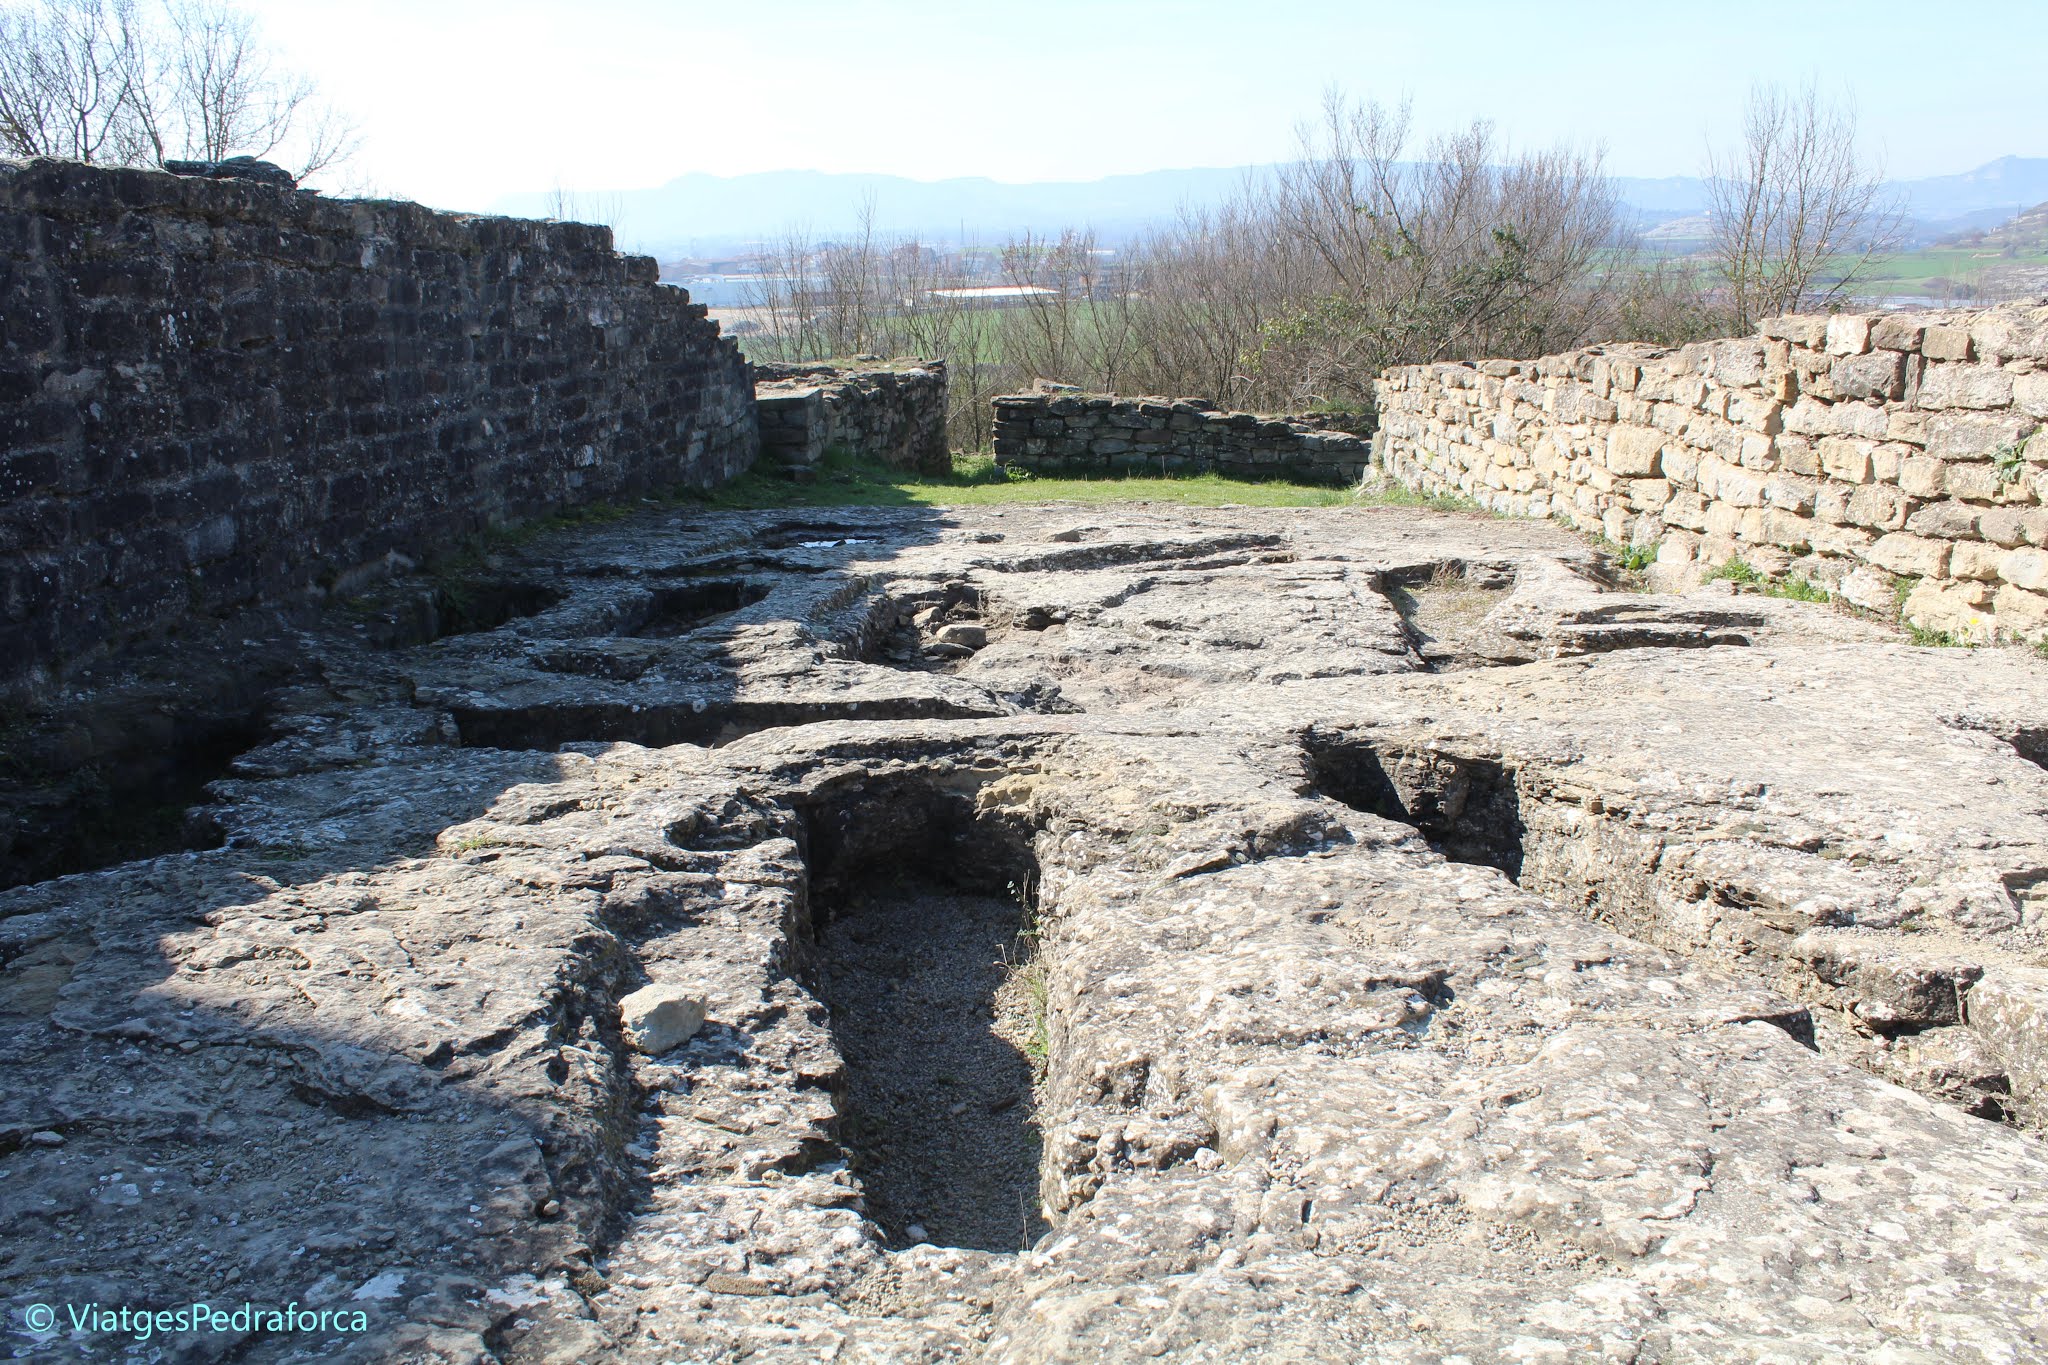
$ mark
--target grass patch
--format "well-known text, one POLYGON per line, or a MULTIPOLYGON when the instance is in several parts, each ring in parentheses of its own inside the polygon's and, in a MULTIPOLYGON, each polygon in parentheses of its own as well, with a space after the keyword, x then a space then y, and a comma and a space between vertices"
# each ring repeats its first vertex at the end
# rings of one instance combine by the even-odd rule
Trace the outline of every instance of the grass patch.
MULTIPOLYGON (((1833 600, 1828 590, 1803 577, 1795 577, 1778 580, 1770 580, 1754 566, 1739 557, 1731 559, 1705 575, 1705 581, 1725 580, 1752 590, 1761 595, 1782 599, 1821 604, 1827 604, 1833 600)), ((1904 593, 1899 598, 1903 605, 1904 593)))
POLYGON ((1762 590, 1765 595, 1796 601, 1825 604, 1831 600, 1828 591, 1805 578, 1794 578, 1765 585, 1762 590))
POLYGON ((1913 645, 1924 647, 1957 648, 1975 648, 1974 643, 1949 632, 1928 629, 1908 622, 1904 624, 1913 645))
POLYGON ((1622 569, 1631 574, 1640 576, 1656 561, 1659 548, 1657 544, 1643 543, 1620 544, 1598 533, 1587 533, 1587 537, 1601 553, 1615 561, 1622 569))
POLYGON ((1710 582, 1720 580, 1728 581, 1741 585, 1758 585, 1764 583, 1764 577, 1756 568, 1737 556, 1730 559, 1706 574, 1703 581, 1710 582))
POLYGON ((956 455, 948 475, 923 475, 839 454, 825 455, 812 482, 800 483, 759 466, 715 489, 690 495, 692 500, 711 507, 738 509, 849 506, 968 506, 1066 501, 1089 503, 1153 501, 1195 506, 1348 506, 1381 504, 1434 505, 1377 494, 1361 495, 1349 488, 1279 479, 1257 481, 1228 478, 1213 473, 1159 476, 1125 476, 1093 472, 1038 474, 1000 467, 988 455, 956 455))
POLYGON ((1388 483, 1373 489, 1354 493, 1350 498, 1351 505, 1370 506, 1414 507, 1440 511, 1491 514, 1477 501, 1457 494, 1429 493, 1393 483, 1388 483))
POLYGON ((1048 1021, 1049 981, 1043 964, 1034 959, 1013 967, 1012 976, 1025 991, 1029 1021, 1028 1031, 1023 1043, 1023 1051, 1030 1064, 1035 1084, 1042 1084, 1049 1064, 1049 1032, 1048 1021))

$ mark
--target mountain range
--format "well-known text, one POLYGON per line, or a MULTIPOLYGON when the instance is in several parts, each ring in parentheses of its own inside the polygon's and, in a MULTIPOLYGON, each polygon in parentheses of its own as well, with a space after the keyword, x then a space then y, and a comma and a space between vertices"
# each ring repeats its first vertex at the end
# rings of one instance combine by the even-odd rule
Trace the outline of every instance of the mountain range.
MULTIPOLYGON (((1215 204, 1271 166, 1158 170, 1087 181, 1013 183, 978 177, 920 181, 898 176, 791 170, 729 176, 689 173, 655 188, 565 196, 541 191, 508 195, 491 205, 494 212, 540 217, 565 208, 563 215, 611 222, 623 248, 664 257, 721 254, 801 227, 815 239, 841 235, 857 223, 863 205, 872 205, 874 227, 884 235, 995 242, 1022 232, 1049 233, 1085 225, 1106 242, 1120 241, 1173 217, 1182 206, 1215 204)), ((2048 198, 2048 158, 2005 156, 1963 173, 1889 182, 1910 214, 1918 240, 1993 226, 2048 198)), ((1646 228, 1699 215, 1708 207, 1707 184, 1695 176, 1614 178, 1619 196, 1646 228)))

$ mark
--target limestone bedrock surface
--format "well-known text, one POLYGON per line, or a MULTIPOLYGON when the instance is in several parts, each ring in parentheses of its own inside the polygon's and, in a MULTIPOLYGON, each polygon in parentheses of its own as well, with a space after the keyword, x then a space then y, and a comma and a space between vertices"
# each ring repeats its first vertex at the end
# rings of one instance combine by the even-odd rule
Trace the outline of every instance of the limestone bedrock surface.
POLYGON ((271 738, 211 789, 223 844, 0 893, 0 1275, 14 1354, 32 1359, 528 1361, 1687 1360, 2048 1360, 2048 950, 2048 663, 2021 651, 1924 649, 1824 606, 1726 592, 1636 593, 1581 542, 1548 525, 1411 511, 1052 507, 707 514, 663 513, 531 543, 459 584, 402 584, 305 639, 311 679, 272 699, 271 738), (197 1301, 363 1311, 366 1331, 110 1333, 26 1322, 27 1304, 175 1307, 197 1301))

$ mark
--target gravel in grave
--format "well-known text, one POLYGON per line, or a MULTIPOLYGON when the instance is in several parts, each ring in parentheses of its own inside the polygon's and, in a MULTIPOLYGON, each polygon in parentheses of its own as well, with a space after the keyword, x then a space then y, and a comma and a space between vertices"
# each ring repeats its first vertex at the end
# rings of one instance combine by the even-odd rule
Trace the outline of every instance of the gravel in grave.
POLYGON ((1034 1117, 1031 1039, 1039 1019, 1030 987, 1029 942, 1020 937, 1021 912, 1015 900, 906 883, 866 883, 833 904, 819 934, 818 992, 830 1010, 832 1032, 848 1067, 842 1138, 866 1190, 869 1215, 896 1248, 922 1243, 1004 1253, 1026 1248, 1046 1230, 1038 1206, 1039 1134, 1034 1117))

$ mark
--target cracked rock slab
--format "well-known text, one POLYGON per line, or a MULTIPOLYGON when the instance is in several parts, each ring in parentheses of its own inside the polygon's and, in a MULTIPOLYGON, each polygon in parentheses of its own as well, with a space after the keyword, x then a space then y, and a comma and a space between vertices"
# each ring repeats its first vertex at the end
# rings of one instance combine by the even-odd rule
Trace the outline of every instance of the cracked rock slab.
MULTIPOLYGON (((10 1302, 359 1304, 372 1320, 360 1339, 162 1337, 164 1358, 428 1360, 1968 1360, 2048 1359, 2048 1155, 2040 1136, 2048 782, 2038 743, 2048 667, 2019 653, 1914 650, 1865 622, 1799 602, 1636 593, 1556 527, 1421 512, 1055 508, 649 516, 528 545, 485 570, 547 589, 492 626, 403 641, 343 617, 307 640, 311 677, 275 699, 273 738, 213 789, 223 845, 0 892, 0 1278, 10 1302)), ((64 1331, 14 1341, 33 1359, 103 1359, 110 1341, 64 1331)))

